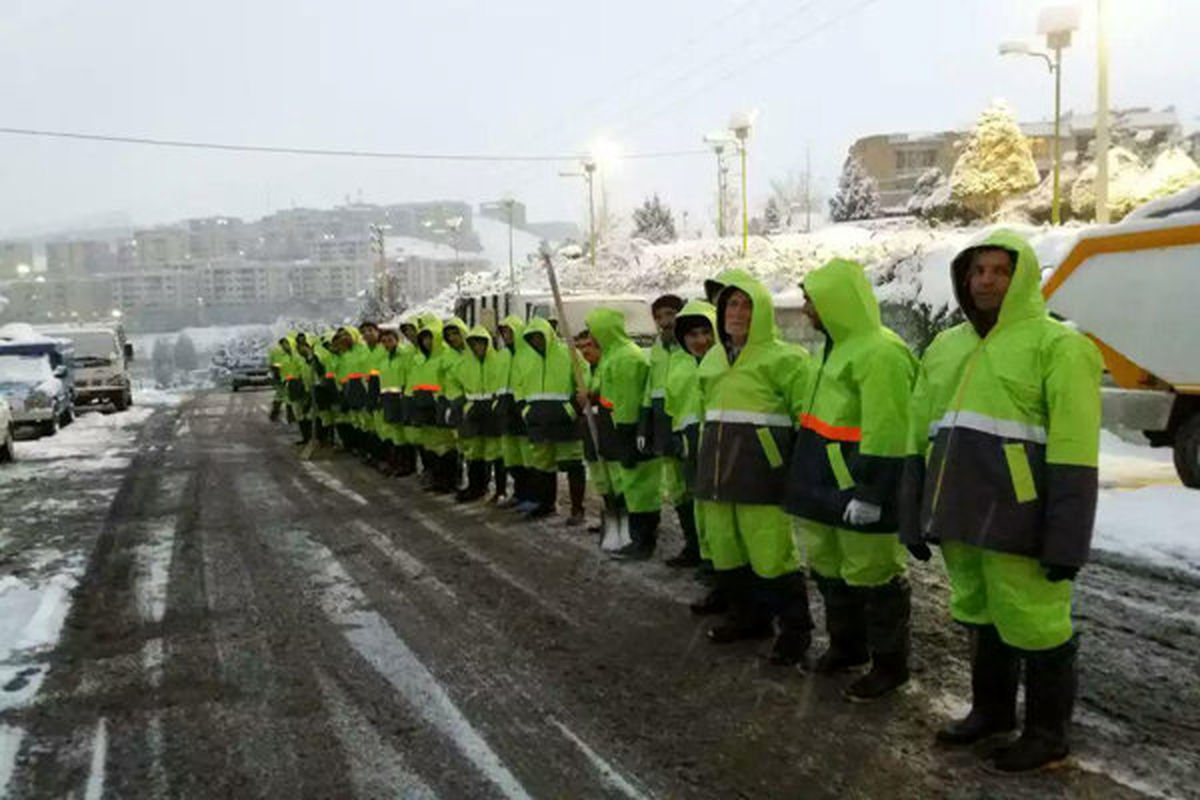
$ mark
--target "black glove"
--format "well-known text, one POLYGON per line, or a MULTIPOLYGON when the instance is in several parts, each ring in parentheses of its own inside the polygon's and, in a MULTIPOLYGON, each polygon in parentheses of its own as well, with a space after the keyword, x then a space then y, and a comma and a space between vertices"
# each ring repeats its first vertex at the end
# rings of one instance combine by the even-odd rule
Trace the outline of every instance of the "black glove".
POLYGON ((928 545, 922 542, 915 544, 910 544, 906 545, 907 549, 914 558, 922 562, 926 562, 931 559, 932 553, 928 545))
POLYGON ((1051 582, 1058 582, 1066 580, 1074 580, 1080 568, 1067 566, 1050 564, 1043 564, 1047 580, 1051 582))

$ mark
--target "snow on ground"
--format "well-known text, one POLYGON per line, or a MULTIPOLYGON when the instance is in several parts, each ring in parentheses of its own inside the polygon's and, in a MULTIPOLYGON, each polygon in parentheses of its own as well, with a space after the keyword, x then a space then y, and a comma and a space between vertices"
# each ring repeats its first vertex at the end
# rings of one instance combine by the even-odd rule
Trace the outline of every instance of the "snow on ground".
POLYGON ((1186 572, 1200 578, 1200 490, 1186 488, 1181 485, 1175 472, 1170 449, 1148 447, 1127 442, 1105 430, 1101 438, 1100 477, 1101 486, 1093 544, 1095 550, 1112 553, 1156 566, 1186 572))

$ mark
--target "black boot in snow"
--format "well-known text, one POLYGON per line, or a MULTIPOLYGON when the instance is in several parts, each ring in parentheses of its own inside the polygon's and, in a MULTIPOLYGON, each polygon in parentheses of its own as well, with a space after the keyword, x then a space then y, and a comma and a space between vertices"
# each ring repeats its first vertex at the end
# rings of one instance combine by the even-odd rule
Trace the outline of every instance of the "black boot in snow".
POLYGON ((780 630, 768 658, 771 665, 792 666, 804 663, 811 643, 811 632, 814 627, 810 613, 805 576, 803 572, 794 572, 772 579, 758 579, 770 602, 772 610, 779 620, 780 630))
POLYGON ((697 601, 689 604, 689 610, 693 615, 701 616, 726 613, 729 609, 728 597, 720 583, 716 578, 717 573, 713 571, 703 582, 712 587, 704 597, 697 601))
POLYGON ((1013 744, 996 751, 992 765, 998 772, 1015 773, 1032 771, 1062 761, 1069 753, 1068 733, 1077 687, 1076 664, 1078 640, 1074 637, 1066 643, 1049 651, 1025 652, 1026 678, 1025 724, 1020 738, 1013 744))
POLYGON ((755 587, 756 577, 749 567, 741 567, 737 569, 717 572, 719 584, 729 604, 729 612, 723 621, 708 630, 707 635, 710 641, 715 644, 731 643, 736 641, 768 638, 775 635, 770 613, 755 587))
POLYGON ((828 649, 819 657, 813 671, 822 674, 836 673, 866 664, 870 659, 867 647, 867 633, 865 596, 840 579, 815 575, 815 580, 824 601, 826 628, 830 642, 828 649))
POLYGON ((468 462, 467 468, 468 484, 456 494, 456 501, 460 503, 469 503, 480 499, 487 494, 488 472, 488 462, 481 460, 473 460, 468 462))
POLYGON ((867 625, 867 642, 872 658, 872 668, 867 674, 852 683, 844 692, 844 697, 853 702, 867 702, 884 696, 904 685, 909 679, 909 622, 911 611, 911 592, 907 579, 901 574, 882 586, 854 589, 864 593, 867 625))
POLYGON ((618 560, 637 561, 644 561, 651 558, 655 550, 657 539, 657 529, 661 519, 661 512, 629 512, 629 523, 631 542, 626 546, 611 553, 611 557, 618 560))
POLYGON ((506 498, 508 481, 507 476, 507 471, 503 459, 497 459, 489 463, 493 471, 493 478, 495 489, 494 493, 489 500, 490 503, 498 504, 506 498))
POLYGON ((684 539, 684 546, 677 555, 665 561, 666 566, 673 568, 685 568, 698 566, 701 562, 698 537, 695 520, 694 504, 690 501, 675 506, 676 512, 684 539))
POLYGON ((303 420, 300 420, 298 424, 301 435, 301 439, 295 444, 302 446, 308 444, 312 437, 312 421, 307 419, 303 420))
POLYGON ((532 486, 533 495, 532 499, 536 504, 526 515, 526 519, 531 520, 545 519, 556 514, 558 480, 556 471, 529 470, 529 479, 532 486))
POLYGON ((964 719, 952 722, 939 730, 936 735, 937 743, 950 746, 972 744, 994 735, 1012 732, 1016 726, 1016 706, 1020 672, 1020 653, 1002 641, 995 627, 989 625, 973 628, 972 635, 971 666, 972 690, 972 708, 964 719))

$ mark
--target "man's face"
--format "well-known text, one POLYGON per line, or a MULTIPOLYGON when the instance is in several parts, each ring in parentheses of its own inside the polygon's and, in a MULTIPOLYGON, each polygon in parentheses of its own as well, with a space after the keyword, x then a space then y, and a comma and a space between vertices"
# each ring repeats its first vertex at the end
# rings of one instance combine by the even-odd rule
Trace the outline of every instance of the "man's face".
POLYGON ((1012 258, 1008 252, 997 249, 979 250, 973 255, 967 278, 969 293, 976 309, 986 312, 998 312, 1010 285, 1013 272, 1012 258))
POLYGON ((401 325, 401 331, 407 340, 416 345, 417 337, 417 330, 415 326, 410 324, 401 325))
POLYGON ((475 356, 479 359, 483 359, 486 355, 488 348, 488 341, 477 337, 468 340, 469 347, 475 356))
POLYGON ((364 341, 368 347, 373 347, 379 343, 379 331, 377 327, 373 325, 364 325, 360 327, 360 332, 364 341))
POLYGON ((674 337, 674 332, 675 320, 678 314, 677 310, 668 306, 664 306, 658 308, 653 314, 656 325, 658 328, 664 342, 670 342, 674 337))
POLYGON ((282 350, 286 353, 292 353, 291 345, 289 341, 285 339, 279 340, 279 344, 282 350))
POLYGON ((339 353, 344 353, 351 349, 352 345, 352 337, 344 332, 335 337, 334 343, 339 353))
POLYGON ((302 357, 306 359, 310 357, 312 352, 311 348, 306 341, 297 341, 297 350, 302 357))
POLYGON ((537 352, 544 355, 546 350, 546 340, 544 335, 539 332, 535 332, 529 334, 526 338, 531 347, 537 352))
POLYGON ((810 322, 817 331, 825 331, 819 313, 810 297, 805 293, 805 302, 802 307, 801 312, 810 322))
POLYGON ((433 341, 433 336, 431 331, 423 331, 418 334, 418 345, 422 351, 427 355, 431 352, 433 341))
POLYGON ((714 339, 712 328, 707 325, 695 325, 685 332, 683 338, 684 347, 690 354, 698 358, 702 358, 712 346, 714 339))
POLYGON ((445 330, 445 339, 448 345, 457 350, 462 350, 464 345, 463 337, 461 331, 456 327, 450 327, 445 330))
POLYGON ((393 331, 389 331, 380 335, 379 340, 380 344, 389 352, 394 351, 398 344, 398 335, 393 331))
POLYGON ((513 331, 510 327, 501 325, 497 328, 497 332, 506 347, 511 347, 514 342, 514 335, 513 331))
POLYGON ((727 334, 733 339, 736 344, 744 344, 748 336, 752 315, 752 300, 744 291, 733 289, 725 305, 724 314, 724 327, 727 334))
POLYGON ((589 335, 581 336, 576 340, 576 346, 580 354, 589 365, 595 366, 600 361, 600 349, 598 343, 589 335))

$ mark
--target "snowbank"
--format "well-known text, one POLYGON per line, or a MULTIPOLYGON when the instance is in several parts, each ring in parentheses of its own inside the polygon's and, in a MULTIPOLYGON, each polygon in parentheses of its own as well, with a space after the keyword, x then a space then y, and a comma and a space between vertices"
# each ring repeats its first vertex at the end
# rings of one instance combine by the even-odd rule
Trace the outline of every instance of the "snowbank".
POLYGON ((1200 491, 1176 485, 1157 485, 1134 489, 1119 489, 1103 490, 1100 494, 1093 546, 1096 550, 1113 552, 1155 565, 1187 572, 1200 579, 1200 491))

